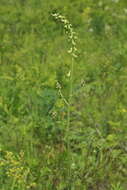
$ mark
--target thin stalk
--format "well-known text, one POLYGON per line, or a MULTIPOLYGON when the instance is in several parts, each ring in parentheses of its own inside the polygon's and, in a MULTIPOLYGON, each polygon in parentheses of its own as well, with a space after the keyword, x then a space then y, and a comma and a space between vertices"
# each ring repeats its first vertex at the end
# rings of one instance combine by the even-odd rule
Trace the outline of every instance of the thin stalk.
POLYGON ((67 128, 66 132, 67 138, 67 144, 68 160, 68 165, 69 163, 68 170, 68 175, 69 179, 68 181, 68 185, 70 185, 71 173, 71 161, 72 159, 71 150, 69 136, 70 132, 71 120, 71 107, 72 103, 73 89, 73 80, 74 64, 74 60, 72 56, 71 65, 71 69, 70 82, 69 97, 68 104, 69 102, 68 107, 67 122, 67 128))
POLYGON ((57 20, 61 22, 64 26, 64 28, 68 37, 68 40, 71 46, 71 47, 68 51, 68 52, 71 56, 72 60, 71 59, 70 73, 69 90, 69 97, 67 102, 60 90, 60 86, 59 89, 60 93, 62 98, 67 106, 67 119, 66 134, 65 134, 67 145, 68 161, 69 166, 68 167, 68 178, 69 176, 68 184, 69 182, 68 187, 69 187, 71 183, 70 184, 71 170, 71 163, 72 157, 70 143, 69 137, 70 133, 71 119, 71 108, 72 104, 73 88, 73 82, 74 62, 74 58, 78 57, 77 56, 77 52, 76 43, 77 36, 73 29, 72 24, 63 16, 58 13, 55 13, 51 15, 57 20))
MULTIPOLYGON (((73 75, 74 65, 74 61, 72 57, 71 65, 71 69, 70 82, 69 96, 68 105, 68 109, 67 124, 67 136, 69 137, 69 133, 71 121, 71 106, 72 102, 73 90, 73 75)), ((69 138, 68 138, 67 146, 68 152, 70 151, 69 138)))

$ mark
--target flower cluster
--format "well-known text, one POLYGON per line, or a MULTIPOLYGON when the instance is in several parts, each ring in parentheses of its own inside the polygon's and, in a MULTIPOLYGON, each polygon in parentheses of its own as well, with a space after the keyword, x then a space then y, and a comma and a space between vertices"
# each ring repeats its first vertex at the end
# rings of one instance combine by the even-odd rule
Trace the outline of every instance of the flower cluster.
POLYGON ((58 13, 56 13, 52 14, 52 15, 55 19, 61 21, 59 22, 63 23, 64 27, 65 30, 67 35, 68 35, 68 39, 71 44, 71 47, 68 51, 69 55, 70 53, 72 57, 75 58, 77 57, 77 51, 76 44, 77 36, 73 29, 72 24, 67 20, 65 16, 63 16, 58 13))
POLYGON ((20 153, 17 159, 16 157, 12 152, 8 152, 7 150, 5 157, 6 163, 9 167, 8 166, 8 171, 6 173, 8 177, 10 177, 14 178, 17 182, 18 183, 25 183, 26 177, 28 175, 29 171, 29 169, 24 166, 23 155, 24 155, 23 152, 20 153))
POLYGON ((0 167, 5 168, 5 173, 7 176, 8 177, 14 181, 16 181, 17 186, 19 184, 23 184, 23 186, 26 182, 26 179, 30 171, 28 167, 26 165, 25 167, 24 160, 24 153, 22 152, 20 152, 18 156, 15 156, 12 152, 8 151, 5 151, 4 154, 5 154, 3 158, 3 159, 0 160, 0 167))

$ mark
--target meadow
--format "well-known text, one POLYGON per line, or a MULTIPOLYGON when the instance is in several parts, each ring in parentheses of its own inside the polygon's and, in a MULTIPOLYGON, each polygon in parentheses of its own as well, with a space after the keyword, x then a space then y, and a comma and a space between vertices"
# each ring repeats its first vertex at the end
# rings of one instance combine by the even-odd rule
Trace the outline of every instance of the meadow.
POLYGON ((59 0, 0 0, 0 190, 127 190, 127 0, 64 0, 63 2, 59 0))

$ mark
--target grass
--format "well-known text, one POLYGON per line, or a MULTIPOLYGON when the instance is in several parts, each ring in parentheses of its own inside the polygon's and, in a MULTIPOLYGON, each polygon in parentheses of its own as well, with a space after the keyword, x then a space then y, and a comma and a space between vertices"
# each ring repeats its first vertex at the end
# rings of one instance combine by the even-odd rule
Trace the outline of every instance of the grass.
POLYGON ((57 1, 21 1, 9 0, 8 2, 0 1, 0 15, 1 19, 0 28, 0 37, 1 41, 0 56, 0 166, 0 189, 5 190, 27 190, 25 189, 51 190, 123 190, 127 188, 126 177, 127 170, 126 129, 127 113, 126 88, 127 84, 126 76, 127 70, 126 63, 127 59, 126 50, 126 8, 127 4, 124 0, 118 1, 98 1, 93 2, 81 0, 77 1, 66 0, 63 2, 57 1))

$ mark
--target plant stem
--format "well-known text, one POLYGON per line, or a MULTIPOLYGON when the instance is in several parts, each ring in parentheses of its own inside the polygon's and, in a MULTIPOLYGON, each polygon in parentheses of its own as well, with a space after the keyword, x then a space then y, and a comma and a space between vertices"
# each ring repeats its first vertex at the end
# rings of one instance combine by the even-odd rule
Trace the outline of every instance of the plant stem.
POLYGON ((69 137, 70 133, 71 119, 71 106, 72 102, 73 90, 73 80, 74 64, 74 60, 72 56, 71 64, 71 68, 70 83, 69 94, 68 107, 67 122, 67 129, 66 133, 67 137, 67 144, 68 160, 68 165, 69 163, 68 170, 68 175, 69 179, 68 181, 68 185, 70 185, 71 173, 71 159, 72 161, 71 157, 72 157, 71 153, 70 142, 69 137))

